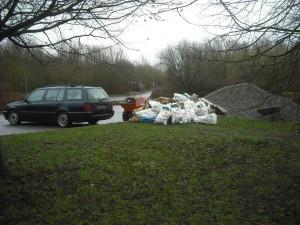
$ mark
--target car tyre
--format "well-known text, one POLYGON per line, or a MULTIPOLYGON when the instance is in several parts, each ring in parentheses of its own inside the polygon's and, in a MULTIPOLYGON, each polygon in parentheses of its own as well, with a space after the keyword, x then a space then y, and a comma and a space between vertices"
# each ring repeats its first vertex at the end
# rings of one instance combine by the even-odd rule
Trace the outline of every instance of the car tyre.
POLYGON ((89 124, 93 125, 97 124, 98 121, 96 120, 92 120, 88 122, 90 123, 89 124))
POLYGON ((16 125, 20 124, 21 121, 20 120, 18 113, 15 111, 10 111, 8 116, 8 120, 11 125, 16 125))
POLYGON ((128 112, 124 111, 122 115, 122 117, 123 121, 127 121, 133 116, 131 112, 128 112))
POLYGON ((62 112, 58 114, 57 117, 57 125, 62 128, 64 128, 68 127, 71 123, 71 122, 67 113, 66 112, 62 112))

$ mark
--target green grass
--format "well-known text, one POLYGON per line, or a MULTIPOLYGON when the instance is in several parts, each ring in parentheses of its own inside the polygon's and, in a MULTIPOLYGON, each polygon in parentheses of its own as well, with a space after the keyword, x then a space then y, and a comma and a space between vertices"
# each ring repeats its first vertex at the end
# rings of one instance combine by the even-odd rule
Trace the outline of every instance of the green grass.
POLYGON ((285 224, 291 225, 300 223, 300 124, 260 121, 253 121, 227 117, 220 119, 216 126, 194 124, 163 126, 148 124, 135 124, 127 123, 86 127, 31 134, 5 136, 0 138, 5 168, 5 176, 0 179, 0 224, 63 224, 136 224, 155 225, 160 224, 237 225, 258 224, 262 225, 285 224))

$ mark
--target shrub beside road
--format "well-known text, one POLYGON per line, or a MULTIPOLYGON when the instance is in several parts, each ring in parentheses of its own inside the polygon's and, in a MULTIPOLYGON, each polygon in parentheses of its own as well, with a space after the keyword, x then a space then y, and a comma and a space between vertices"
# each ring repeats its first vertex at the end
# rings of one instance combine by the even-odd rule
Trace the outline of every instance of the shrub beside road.
POLYGON ((300 128, 296 123, 287 123, 247 120, 228 117, 219 120, 216 126, 194 124, 161 126, 155 126, 151 124, 139 124, 125 123, 85 127, 73 129, 62 129, 54 131, 0 137, 4 160, 5 176, 0 179, 0 224, 160 224, 297 224, 300 220, 299 176, 300 166, 300 128))

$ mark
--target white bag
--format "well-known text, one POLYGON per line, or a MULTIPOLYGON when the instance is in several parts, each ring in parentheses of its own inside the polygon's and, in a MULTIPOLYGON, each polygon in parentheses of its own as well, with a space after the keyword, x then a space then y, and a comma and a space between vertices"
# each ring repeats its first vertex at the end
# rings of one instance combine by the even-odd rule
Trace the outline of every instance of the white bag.
POLYGON ((190 99, 184 95, 176 93, 174 93, 174 97, 173 98, 174 100, 182 103, 190 99))
POLYGON ((199 100, 195 105, 195 106, 194 110, 196 115, 199 116, 204 116, 208 115, 209 110, 205 103, 203 101, 199 100))
POLYGON ((136 115, 140 117, 152 117, 157 116, 157 113, 155 112, 150 108, 146 109, 135 112, 136 115))
POLYGON ((182 124, 183 122, 183 116, 185 111, 181 109, 178 107, 176 108, 172 108, 172 123, 174 124, 178 124, 176 123, 182 124))
POLYGON ((158 114, 161 110, 162 104, 160 102, 152 100, 149 100, 149 105, 151 106, 152 110, 158 114))
POLYGON ((194 110, 196 106, 195 102, 191 101, 192 100, 188 100, 184 102, 184 108, 189 111, 194 111, 194 110))
POLYGON ((211 113, 213 114, 209 114, 204 116, 195 116, 194 118, 194 122, 197 123, 212 124, 217 124, 217 115, 215 113, 211 113))
POLYGON ((166 104, 168 105, 162 105, 161 110, 155 120, 154 123, 159 124, 167 125, 167 123, 171 115, 171 109, 170 104, 166 104))
POLYGON ((185 110, 182 116, 183 123, 191 123, 193 121, 194 115, 190 112, 185 110))
POLYGON ((184 102, 185 114, 185 118, 187 118, 183 121, 188 121, 189 123, 193 121, 194 117, 196 116, 195 111, 196 106, 195 102, 194 102, 190 100, 184 102))
POLYGON ((184 97, 185 96, 189 99, 191 99, 191 95, 187 94, 189 93, 184 93, 184 97))

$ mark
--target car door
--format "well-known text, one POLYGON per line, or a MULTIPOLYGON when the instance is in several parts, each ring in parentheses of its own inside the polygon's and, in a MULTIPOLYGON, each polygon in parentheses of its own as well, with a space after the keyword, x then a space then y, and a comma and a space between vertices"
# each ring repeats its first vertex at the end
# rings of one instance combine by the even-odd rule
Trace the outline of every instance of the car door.
POLYGON ((45 95, 43 102, 41 102, 39 110, 41 111, 41 120, 46 121, 55 121, 56 119, 56 114, 59 108, 61 107, 64 95, 64 89, 60 88, 56 88, 54 89, 48 89, 45 95))
POLYGON ((43 100, 46 90, 44 89, 37 89, 28 95, 25 99, 26 104, 23 105, 18 111, 23 120, 28 121, 39 121, 40 119, 40 108, 39 108, 43 100))
POLYGON ((83 92, 82 88, 77 88, 77 87, 75 88, 67 88, 66 91, 64 103, 64 107, 68 110, 68 114, 69 114, 71 120, 76 121, 80 121, 81 119, 81 115, 83 111, 83 92))

